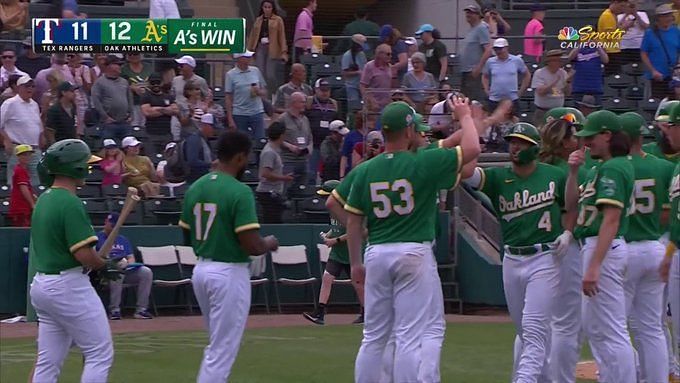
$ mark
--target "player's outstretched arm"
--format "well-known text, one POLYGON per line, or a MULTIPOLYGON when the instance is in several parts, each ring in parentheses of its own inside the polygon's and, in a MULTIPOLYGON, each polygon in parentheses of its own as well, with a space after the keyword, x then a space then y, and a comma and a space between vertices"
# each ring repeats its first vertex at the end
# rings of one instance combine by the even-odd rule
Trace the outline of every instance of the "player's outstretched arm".
POLYGON ((447 101, 452 111, 459 119, 462 132, 462 136, 460 146, 462 150, 462 161, 463 165, 475 160, 481 152, 481 149, 479 143, 479 138, 471 112, 469 100, 456 97, 453 97, 447 101))
POLYGON ((261 237, 258 229, 255 229, 243 231, 238 233, 239 242, 243 250, 252 255, 259 255, 267 253, 269 251, 274 251, 278 249, 278 240, 273 236, 261 237))
POLYGON ((105 260, 97 255, 94 247, 87 246, 83 246, 75 251, 74 256, 77 261, 87 268, 94 270, 99 270, 105 266, 105 260))

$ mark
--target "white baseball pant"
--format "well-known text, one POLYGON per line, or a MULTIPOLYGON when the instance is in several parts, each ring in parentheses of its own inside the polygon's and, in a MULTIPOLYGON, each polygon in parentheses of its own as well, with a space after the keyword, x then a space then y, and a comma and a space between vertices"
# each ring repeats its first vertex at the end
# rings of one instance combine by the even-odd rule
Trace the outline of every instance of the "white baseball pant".
POLYGON ((547 359, 550 347, 550 325, 552 317, 552 308, 555 298, 559 281, 558 267, 551 251, 540 252, 530 256, 521 256, 511 255, 506 251, 503 260, 503 284, 509 312, 515 327, 518 338, 515 343, 513 374, 513 383, 531 383, 548 381, 549 369, 547 365, 547 359))
MULTIPOLYGON (((670 305, 671 312, 672 334, 668 334, 668 340, 671 345, 669 357, 670 371, 680 377, 680 290, 680 251, 676 251, 672 260, 672 264, 669 277, 669 281, 667 285, 668 293, 668 301, 670 305)), ((664 311, 663 316, 666 316, 664 311)))
MULTIPOLYGON (((628 253, 626 244, 623 239, 617 238, 612 241, 610 249, 607 253, 600 269, 600 276, 598 282, 599 292, 593 297, 583 296, 582 317, 583 328, 588 340, 599 369, 600 383, 636 383, 635 358, 627 327, 627 320, 625 302, 624 275, 626 270, 628 253)), ((589 237, 584 240, 581 250, 584 274, 590 264, 597 241, 597 237, 589 237)))
POLYGON ((205 347, 202 361, 196 383, 215 383, 227 381, 238 352, 250 308, 251 296, 250 275, 247 263, 227 263, 201 259, 193 270, 192 282, 195 295, 201 310, 204 321, 209 334, 209 344, 205 347))
POLYGON ((626 310, 628 317, 629 328, 640 360, 640 377, 648 383, 665 383, 668 378, 668 353, 662 322, 658 319, 663 315, 665 303, 663 291, 665 284, 661 279, 658 269, 665 252, 665 247, 658 241, 636 241, 627 244, 628 252, 628 261, 624 284, 626 299, 626 310))
POLYGON ((570 245, 566 254, 560 261, 558 265, 560 281, 555 301, 560 303, 553 306, 552 331, 550 360, 551 375, 555 383, 570 383, 575 382, 575 370, 580 356, 581 332, 582 271, 580 250, 577 243, 573 241, 570 245))
POLYGON ((431 299, 433 282, 429 279, 432 254, 431 243, 395 243, 368 246, 365 253, 366 278, 365 283, 365 319, 362 343, 355 362, 355 382, 360 383, 379 383, 382 370, 380 367, 390 334, 394 331, 395 339, 393 382, 398 383, 409 383, 418 382, 420 359, 420 348, 429 312, 423 301, 431 299))
POLYGON ((83 370, 80 383, 106 383, 114 357, 112 338, 107 316, 101 300, 92 286, 88 274, 83 274, 81 266, 61 272, 56 275, 37 273, 30 286, 30 298, 38 318, 38 354, 33 377, 33 383, 57 383, 63 363, 73 343, 82 351, 84 358, 83 370))

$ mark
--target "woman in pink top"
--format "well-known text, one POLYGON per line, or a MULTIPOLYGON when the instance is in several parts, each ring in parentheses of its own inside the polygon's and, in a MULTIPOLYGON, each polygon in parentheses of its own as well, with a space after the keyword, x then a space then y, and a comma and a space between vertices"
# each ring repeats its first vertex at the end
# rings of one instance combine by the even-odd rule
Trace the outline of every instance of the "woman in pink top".
POLYGON ((123 162, 124 154, 118 147, 116 143, 113 139, 104 139, 104 154, 100 157, 104 158, 98 163, 103 173, 102 186, 106 186, 116 184, 121 184, 124 170, 123 162))
POLYGON ((527 24, 524 31, 524 37, 531 37, 524 40, 524 55, 534 58, 536 63, 540 63, 543 52, 543 43, 544 39, 535 37, 544 36, 544 29, 543 22, 545 15, 545 6, 539 3, 536 3, 531 6, 532 18, 527 24))

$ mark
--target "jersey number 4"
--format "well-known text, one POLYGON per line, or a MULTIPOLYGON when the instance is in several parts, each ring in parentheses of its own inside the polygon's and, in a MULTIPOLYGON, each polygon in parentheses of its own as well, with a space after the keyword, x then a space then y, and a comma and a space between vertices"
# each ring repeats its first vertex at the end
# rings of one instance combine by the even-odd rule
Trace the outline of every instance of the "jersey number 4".
POLYGON ((415 206, 413 195, 413 189, 411 183, 405 179, 400 179, 394 181, 391 185, 387 182, 376 182, 370 184, 371 199, 373 203, 378 205, 373 207, 373 212, 377 218, 386 218, 390 215, 392 211, 399 215, 407 215, 411 213, 415 206), (399 193, 400 203, 394 206, 391 200, 386 193, 390 191, 399 193))
POLYGON ((210 230, 213 224, 216 217, 217 211, 217 205, 213 203, 196 203, 193 209, 195 224, 195 236, 198 241, 203 241, 207 240, 210 230), (207 213, 207 221, 205 226, 205 230, 203 230, 203 219, 204 213, 207 213))

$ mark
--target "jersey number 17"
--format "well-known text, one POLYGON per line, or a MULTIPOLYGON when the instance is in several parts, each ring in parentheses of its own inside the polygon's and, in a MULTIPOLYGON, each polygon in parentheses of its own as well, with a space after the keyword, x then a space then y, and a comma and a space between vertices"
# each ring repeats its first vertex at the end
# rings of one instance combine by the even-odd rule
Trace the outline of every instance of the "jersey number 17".
POLYGON ((193 209, 195 225, 195 232, 196 240, 201 241, 207 240, 210 230, 213 224, 217 214, 217 205, 213 203, 196 203, 193 209), (203 219, 204 213, 207 213, 207 221, 205 226, 205 230, 203 230, 203 219))

